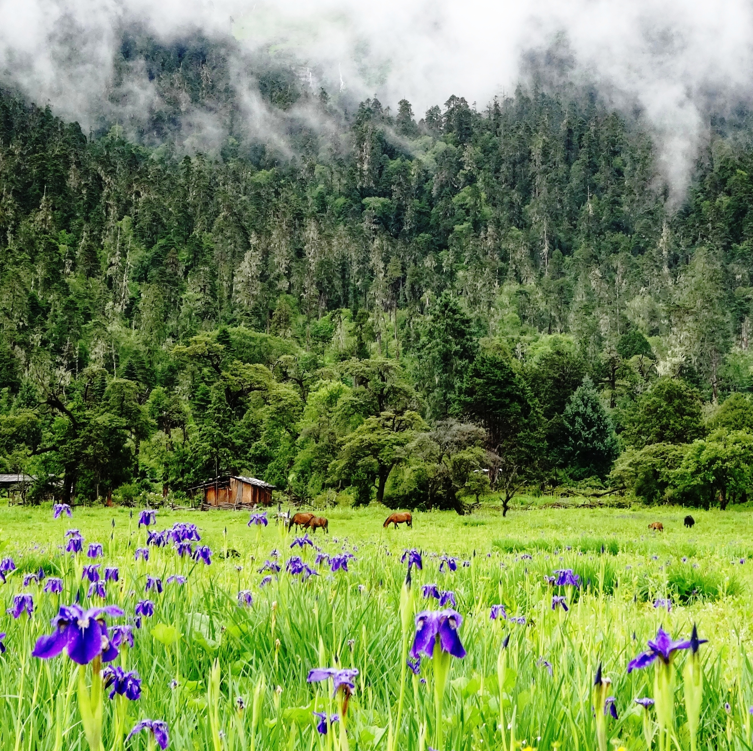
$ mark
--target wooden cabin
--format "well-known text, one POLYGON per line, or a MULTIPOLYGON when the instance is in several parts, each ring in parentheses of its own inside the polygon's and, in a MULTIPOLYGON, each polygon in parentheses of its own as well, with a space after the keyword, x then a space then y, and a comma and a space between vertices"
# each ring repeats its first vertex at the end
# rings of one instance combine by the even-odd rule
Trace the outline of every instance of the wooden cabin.
POLYGON ((251 507, 257 505, 268 506, 272 505, 272 492, 274 486, 256 478, 240 476, 223 476, 203 483, 190 489, 191 494, 199 491, 203 494, 202 507, 206 508, 219 507, 228 508, 251 507))

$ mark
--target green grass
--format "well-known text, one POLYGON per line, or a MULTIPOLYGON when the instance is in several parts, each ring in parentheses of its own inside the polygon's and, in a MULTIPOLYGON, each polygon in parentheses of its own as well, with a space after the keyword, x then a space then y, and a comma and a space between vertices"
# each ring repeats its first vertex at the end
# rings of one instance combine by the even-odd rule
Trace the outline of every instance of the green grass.
MULTIPOLYGON (((507 751, 511 735, 536 749, 596 748, 591 688, 599 661, 610 678, 621 720, 609 722, 610 748, 644 749, 640 709, 632 699, 652 693, 652 668, 627 675, 626 666, 663 624, 674 638, 687 637, 694 623, 709 643, 701 648, 706 672, 701 748, 745 749, 750 742, 748 706, 753 705, 753 670, 748 659, 753 563, 741 563, 753 538, 753 519, 745 513, 694 512, 697 524, 691 531, 683 528, 684 509, 538 509, 511 512, 507 518, 488 508, 470 517, 438 512, 414 514, 414 528, 382 529, 387 510, 337 508, 323 512, 330 519, 330 535, 316 534, 313 539, 329 553, 354 552, 349 572, 331 573, 312 548, 290 550, 292 536, 279 527, 248 528, 246 512, 159 511, 158 530, 180 521, 193 521, 214 553, 211 566, 179 558, 171 548, 152 548, 149 563, 134 562, 134 548, 145 545, 146 532, 137 528, 138 510, 76 508, 73 519, 53 520, 50 509, 0 508, 0 556, 12 556, 18 568, 0 589, 0 630, 8 633, 0 680, 0 748, 22 751, 86 750, 74 688, 72 664, 64 655, 44 663, 29 656, 37 636, 48 632, 58 601, 34 583, 24 590, 23 575, 40 569, 64 577, 65 589, 59 603, 89 602, 80 562, 62 551, 65 529, 78 528, 87 541, 104 544, 104 564, 120 568, 120 582, 107 584, 107 602, 119 605, 132 616, 136 602, 147 596, 155 602, 155 612, 136 633, 136 644, 118 659, 143 677, 143 697, 125 704, 128 728, 141 718, 164 719, 171 728, 171 748, 240 751, 271 749, 339 750, 338 734, 317 735, 312 710, 338 711, 327 687, 305 682, 310 668, 337 665, 359 669, 346 727, 351 749, 385 749, 395 735, 401 684, 400 590, 406 571, 399 559, 405 547, 423 550, 424 570, 413 570, 410 625, 416 612, 437 604, 421 598, 421 586, 430 582, 454 593, 464 621, 459 633, 468 655, 452 662, 443 708, 444 751, 505 748, 498 725, 502 711, 507 751), (281 563, 298 553, 320 574, 303 583, 284 573, 263 589, 258 571, 275 547, 281 563), (14 620, 4 612, 20 592, 32 593, 36 607, 33 617, 14 620), (554 590, 544 577, 568 567, 580 575, 583 588, 554 590), (188 577, 186 586, 166 585, 163 594, 145 594, 146 575, 162 577, 177 573, 188 577), (489 620, 489 607, 501 602, 510 616, 526 617, 527 625, 489 620), (502 641, 508 634, 507 671, 500 697, 496 665, 502 641), (440 553, 458 557, 456 572, 439 572, 440 553), (236 600, 240 589, 253 592, 253 607, 241 609, 236 600), (552 610, 552 594, 565 595, 570 611, 552 610), (258 691, 262 710, 253 734, 253 691, 258 691), (652 607, 656 598, 671 598, 672 611, 652 607), (664 523, 665 533, 648 532, 652 520, 664 523), (211 686, 210 675, 216 661, 220 687, 211 686), (247 710, 236 710, 237 697, 243 698, 247 710)), ((420 751, 436 746, 432 663, 425 658, 420 669, 426 685, 408 673, 404 686, 404 706, 395 748, 420 751)), ((105 750, 122 748, 114 734, 114 702, 105 701, 105 750)), ((689 747, 678 672, 676 745, 689 747)), ((146 749, 146 736, 133 739, 125 748, 146 749)), ((675 664, 680 671, 687 657, 681 653, 675 664)))

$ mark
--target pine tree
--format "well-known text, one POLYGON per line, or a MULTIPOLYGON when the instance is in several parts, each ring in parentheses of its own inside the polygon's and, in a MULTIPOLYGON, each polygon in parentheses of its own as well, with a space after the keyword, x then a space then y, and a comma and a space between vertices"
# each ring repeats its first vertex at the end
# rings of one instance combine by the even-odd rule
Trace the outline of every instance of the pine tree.
POLYGON ((563 414, 564 436, 563 457, 572 470, 572 475, 576 480, 594 476, 602 478, 606 477, 618 452, 617 442, 611 419, 601 402, 592 381, 587 376, 581 385, 571 397, 563 414))

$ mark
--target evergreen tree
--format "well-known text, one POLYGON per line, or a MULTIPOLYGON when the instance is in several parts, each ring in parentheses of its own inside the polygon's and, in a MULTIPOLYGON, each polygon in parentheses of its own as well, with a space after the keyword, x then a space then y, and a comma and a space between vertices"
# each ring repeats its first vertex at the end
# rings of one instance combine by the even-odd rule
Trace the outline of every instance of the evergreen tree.
POLYGON ((590 378, 586 377, 581 385, 571 397, 563 414, 563 424, 564 444, 562 452, 563 459, 575 479, 582 479, 594 476, 604 479, 608 474, 618 453, 618 444, 611 421, 590 378))

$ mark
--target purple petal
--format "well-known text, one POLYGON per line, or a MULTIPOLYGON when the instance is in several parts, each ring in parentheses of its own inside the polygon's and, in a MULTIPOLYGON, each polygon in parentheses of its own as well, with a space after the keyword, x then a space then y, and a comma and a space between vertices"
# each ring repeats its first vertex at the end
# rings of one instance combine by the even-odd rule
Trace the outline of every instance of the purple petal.
POLYGON ((462 624, 462 616, 454 610, 439 611, 442 616, 439 629, 440 643, 442 649, 457 658, 461 659, 465 657, 466 652, 460 640, 457 630, 462 624))
POLYGON ((416 628, 416 632, 413 645, 411 649, 411 655, 414 659, 419 658, 421 651, 429 657, 433 657, 434 644, 438 629, 439 624, 435 612, 429 611, 424 611, 417 615, 415 620, 416 628))
POLYGON ((86 625, 72 624, 70 628, 70 639, 68 645, 68 656, 75 662, 82 665, 88 664, 103 651, 103 636, 100 623, 92 618, 81 620, 86 625))
POLYGON ((326 680, 333 676, 336 671, 331 668, 318 668, 310 670, 307 678, 307 682, 318 682, 326 680))
POLYGON ((39 637, 32 652, 32 656, 42 659, 49 659, 58 656, 67 645, 68 637, 66 631, 62 630, 51 635, 39 637))
POLYGON ((631 661, 628 666, 627 671, 629 673, 636 669, 642 669, 653 663, 659 656, 656 652, 650 651, 641 654, 631 661))

